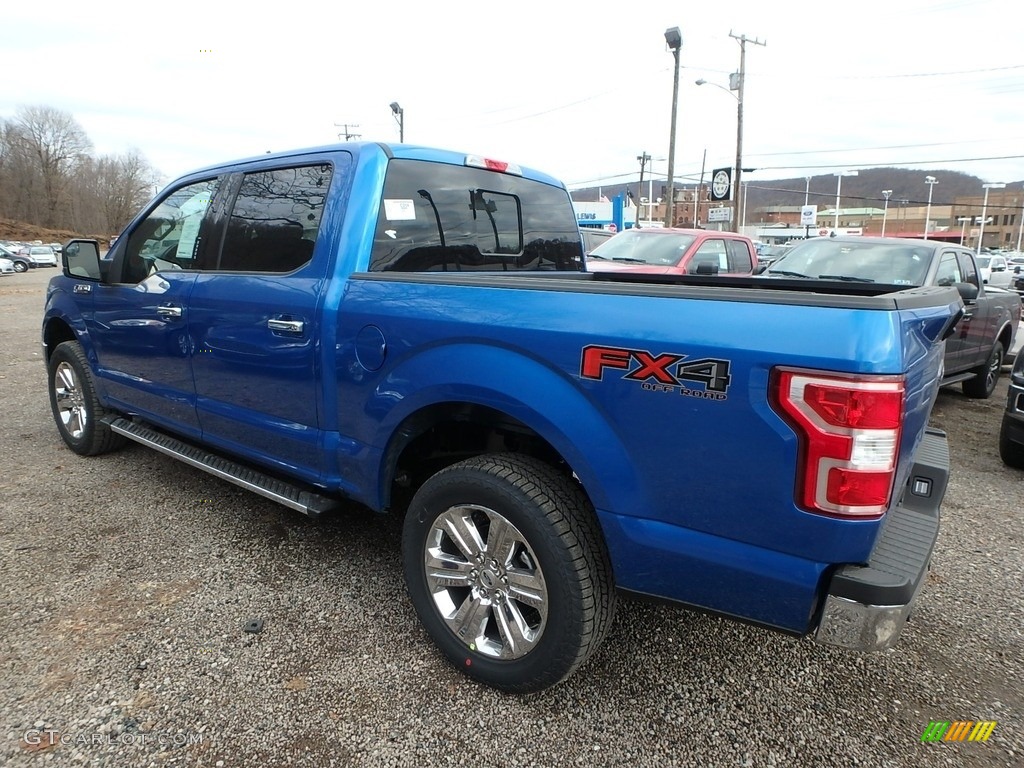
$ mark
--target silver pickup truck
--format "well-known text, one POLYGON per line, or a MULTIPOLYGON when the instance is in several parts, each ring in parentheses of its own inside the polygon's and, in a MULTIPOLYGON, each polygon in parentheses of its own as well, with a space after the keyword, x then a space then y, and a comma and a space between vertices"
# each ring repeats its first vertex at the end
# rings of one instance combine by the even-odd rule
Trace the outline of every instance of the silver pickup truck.
POLYGON ((985 285, 974 254, 961 246, 938 241, 865 237, 822 237, 803 241, 762 272, 761 276, 782 279, 828 279, 852 283, 891 284, 904 288, 912 286, 956 286, 966 308, 954 332, 946 341, 943 385, 961 383, 964 394, 974 398, 988 398, 993 393, 1007 351, 1014 347, 1014 337, 1021 317, 1021 297, 1014 292, 985 285))

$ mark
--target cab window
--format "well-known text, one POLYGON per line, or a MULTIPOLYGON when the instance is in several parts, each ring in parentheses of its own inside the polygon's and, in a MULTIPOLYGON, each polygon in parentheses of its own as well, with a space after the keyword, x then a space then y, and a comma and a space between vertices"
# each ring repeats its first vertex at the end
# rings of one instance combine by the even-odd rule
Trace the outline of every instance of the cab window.
POLYGON ((195 265, 206 229, 206 215, 218 184, 218 179, 210 179, 181 187, 173 191, 133 229, 128 240, 122 277, 124 282, 140 282, 151 274, 163 270, 191 269, 195 265))
POLYGON ((231 271, 287 273, 300 268, 311 260, 333 173, 331 164, 317 164, 297 167, 283 168, 245 174, 231 212, 217 269, 231 271))

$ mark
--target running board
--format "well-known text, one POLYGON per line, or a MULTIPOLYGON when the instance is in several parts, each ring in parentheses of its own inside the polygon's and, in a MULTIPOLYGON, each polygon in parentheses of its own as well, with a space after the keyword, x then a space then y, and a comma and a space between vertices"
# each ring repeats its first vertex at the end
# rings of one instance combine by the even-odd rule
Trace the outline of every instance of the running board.
POLYGON ((976 377, 976 372, 962 372, 960 373, 951 375, 945 378, 941 381, 940 386, 946 386, 967 380, 976 377))
POLYGON ((206 472, 314 518, 338 506, 338 502, 331 498, 314 493, 222 457, 141 424, 118 417, 105 421, 112 431, 206 472))

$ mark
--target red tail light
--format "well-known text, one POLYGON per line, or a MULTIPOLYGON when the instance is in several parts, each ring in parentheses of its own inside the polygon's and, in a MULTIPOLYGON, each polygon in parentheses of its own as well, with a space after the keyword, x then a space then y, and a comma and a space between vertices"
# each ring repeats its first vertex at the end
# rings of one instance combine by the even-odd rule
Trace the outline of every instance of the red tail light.
POLYGON ((773 373, 773 406, 796 431, 801 441, 797 498, 799 505, 809 511, 858 518, 884 515, 891 498, 904 413, 904 382, 902 376, 853 376, 825 375, 810 371, 779 369, 773 373))

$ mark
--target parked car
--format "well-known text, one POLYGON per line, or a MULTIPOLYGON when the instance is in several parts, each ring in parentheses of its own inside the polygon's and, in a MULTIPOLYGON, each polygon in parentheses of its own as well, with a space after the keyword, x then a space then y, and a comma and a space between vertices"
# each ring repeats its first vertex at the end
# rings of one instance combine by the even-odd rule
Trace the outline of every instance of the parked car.
POLYGON ((720 274, 751 275, 757 262, 756 251, 750 238, 735 233, 695 229, 671 228, 628 229, 616 235, 587 255, 587 270, 593 272, 627 271, 654 274, 720 274))
POLYGON ((53 249, 49 246, 33 246, 28 249, 28 257, 34 264, 34 266, 39 267, 45 266, 50 267, 57 267, 59 261, 53 249))
POLYGON ((936 241, 910 241, 900 238, 856 237, 820 238, 803 241, 762 273, 762 277, 831 280, 851 284, 890 284, 894 290, 914 286, 947 286, 956 288, 966 309, 954 332, 946 341, 943 385, 961 382, 963 391, 968 397, 987 399, 995 388, 1005 355, 1012 348, 1021 314, 1021 298, 1012 292, 982 283, 974 252, 960 246, 936 241))
POLYGON ((765 244, 758 253, 758 267, 765 267, 769 266, 783 256, 793 247, 789 244, 770 245, 765 244))
POLYGON ((1010 287, 1012 275, 1006 256, 995 254, 987 254, 975 257, 977 262, 983 283, 997 287, 1010 287))
POLYGON ((15 274, 14 263, 11 259, 1 256, 0 257, 0 275, 15 274))
POLYGON ((1002 419, 999 438, 1000 455, 1004 463, 1012 467, 1024 469, 1024 355, 1017 355, 1010 377, 1006 406, 1002 419))
POLYGON ((608 230, 591 227, 580 227, 580 232, 582 237, 584 248, 584 252, 588 254, 600 245, 615 236, 616 233, 608 230))
POLYGON ((19 273, 23 273, 36 266, 27 254, 23 254, 20 250, 13 250, 4 246, 0 246, 0 257, 10 260, 12 262, 14 271, 19 273))

